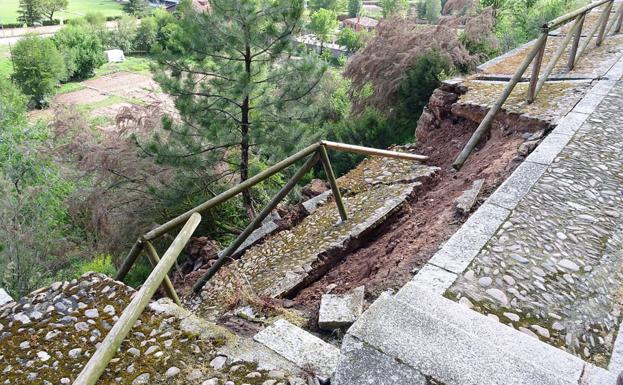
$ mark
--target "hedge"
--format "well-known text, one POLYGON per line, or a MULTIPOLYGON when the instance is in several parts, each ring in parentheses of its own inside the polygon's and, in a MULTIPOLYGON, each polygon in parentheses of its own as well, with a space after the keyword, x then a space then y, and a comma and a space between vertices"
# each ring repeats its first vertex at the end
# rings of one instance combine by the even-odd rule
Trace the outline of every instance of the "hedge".
POLYGON ((0 24, 0 28, 4 28, 8 29, 13 28, 22 28, 24 27, 24 23, 7 23, 5 24, 0 24))

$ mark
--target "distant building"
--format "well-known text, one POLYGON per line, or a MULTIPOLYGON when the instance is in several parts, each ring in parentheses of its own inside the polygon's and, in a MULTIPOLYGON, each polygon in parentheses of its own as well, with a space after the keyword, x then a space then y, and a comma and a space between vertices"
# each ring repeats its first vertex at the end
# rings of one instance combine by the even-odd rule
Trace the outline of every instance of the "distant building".
POLYGON ((378 24, 378 21, 372 18, 365 16, 360 17, 352 18, 344 20, 343 23, 345 27, 349 27, 357 31, 365 30, 369 32, 375 30, 378 24))
MULTIPOLYGON (((182 0, 148 0, 149 4, 154 7, 161 7, 165 8, 168 12, 175 12, 181 1, 182 0)), ((196 10, 200 12, 204 12, 209 9, 208 0, 193 0, 192 2, 193 6, 196 10)))

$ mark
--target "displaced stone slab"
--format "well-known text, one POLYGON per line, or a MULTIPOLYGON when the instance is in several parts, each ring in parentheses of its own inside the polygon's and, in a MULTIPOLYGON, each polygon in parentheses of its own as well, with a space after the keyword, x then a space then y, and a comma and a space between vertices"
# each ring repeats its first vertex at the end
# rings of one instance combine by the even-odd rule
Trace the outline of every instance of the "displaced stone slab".
POLYGON ((440 296, 428 289, 410 282, 396 294, 396 299, 457 327, 468 333, 477 336, 490 343, 495 344, 504 350, 527 362, 532 362, 536 365, 548 370, 555 367, 555 372, 565 378, 575 379, 580 378, 585 364, 582 360, 566 352, 541 342, 537 339, 520 332, 499 322, 493 317, 486 316, 471 310, 465 306, 440 296), (533 361, 535 356, 539 357, 538 361, 533 361))
POLYGON ((547 165, 526 161, 519 165, 509 178, 505 180, 503 184, 488 198, 487 203, 494 204, 510 210, 514 209, 523 197, 540 177, 546 169, 547 165))
POLYGON ((455 203, 457 210, 461 213, 466 214, 470 212, 477 201, 479 195, 481 191, 484 184, 484 179, 479 179, 474 181, 471 188, 467 190, 460 196, 456 199, 455 203))
POLYGON ((623 244, 623 205, 621 170, 623 166, 623 133, 620 128, 621 97, 608 95, 578 130, 550 166, 524 197, 501 227, 470 265, 468 270, 457 279, 446 295, 455 300, 472 303, 476 311, 497 316, 503 322, 573 354, 600 367, 607 367, 621 321, 623 280, 621 268, 623 244))
POLYGON ((349 330, 349 334, 370 345, 384 354, 397 359, 428 377, 447 385, 563 385, 576 384, 579 378, 567 378, 560 374, 535 365, 535 356, 529 361, 525 361, 499 346, 493 341, 486 341, 478 336, 473 335, 430 314, 414 308, 405 302, 396 300, 388 296, 381 296, 349 330))
POLYGON ((318 325, 321 329, 330 330, 342 328, 349 326, 361 315, 363 309, 364 299, 364 287, 362 286, 344 294, 324 294, 321 298, 319 313, 318 325))
POLYGON ((334 371, 339 357, 339 349, 327 343, 298 327, 284 320, 280 319, 270 326, 255 335, 254 340, 264 345, 295 364, 301 368, 310 368, 323 380, 330 378, 334 371))
POLYGON ((427 385, 426 378, 416 370, 384 354, 350 335, 346 335, 343 342, 340 356, 334 376, 331 382, 334 385, 427 385))
POLYGON ((457 274, 453 273, 429 263, 424 265, 411 281, 415 285, 427 288, 432 292, 438 295, 442 294, 450 287, 457 277, 457 274))
POLYGON ((13 299, 4 289, 0 288, 0 306, 1 306, 13 301, 13 299))

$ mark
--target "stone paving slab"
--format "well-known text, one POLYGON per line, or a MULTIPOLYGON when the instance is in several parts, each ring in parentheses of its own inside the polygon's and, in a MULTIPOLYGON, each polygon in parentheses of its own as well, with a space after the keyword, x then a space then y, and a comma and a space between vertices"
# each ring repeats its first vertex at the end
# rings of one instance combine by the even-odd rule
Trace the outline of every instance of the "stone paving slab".
MULTIPOLYGON (((623 132, 620 128, 620 99, 615 93, 623 88, 619 82, 607 96, 592 94, 580 105, 597 107, 577 131, 569 142, 564 134, 554 139, 553 145, 542 150, 548 152, 560 143, 568 141, 539 180, 524 197, 494 236, 445 295, 457 300, 467 299, 477 311, 499 317, 500 321, 566 350, 602 367, 607 367, 620 322, 623 288, 621 266, 623 255, 623 176, 623 132), (601 103, 597 106, 595 101, 601 99, 601 103)), ((582 111, 589 112, 590 108, 580 107, 582 111)))
POLYGON ((266 346, 295 364, 301 368, 306 368, 314 373, 324 380, 330 378, 334 371, 336 366, 339 354, 339 349, 323 341, 317 337, 294 325, 285 320, 281 319, 255 335, 254 340, 266 346))
POLYGON ((387 356, 369 345, 360 341, 351 335, 347 335, 344 339, 342 346, 342 353, 338 362, 335 374, 331 382, 332 385, 427 385, 426 378, 413 368, 400 362, 394 358, 387 356))
POLYGON ((432 378, 446 385, 563 385, 578 385, 578 377, 569 377, 535 365, 535 360, 526 361, 501 347, 494 341, 487 341, 462 329, 463 325, 454 325, 432 314, 413 307, 409 303, 386 296, 381 296, 371 307, 349 330, 349 334, 366 343, 390 357, 394 357, 428 377, 432 378))

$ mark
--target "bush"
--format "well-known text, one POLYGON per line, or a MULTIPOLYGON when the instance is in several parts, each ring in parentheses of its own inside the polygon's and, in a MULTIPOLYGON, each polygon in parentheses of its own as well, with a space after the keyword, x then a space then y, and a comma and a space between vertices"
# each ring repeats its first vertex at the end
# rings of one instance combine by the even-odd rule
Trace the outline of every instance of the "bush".
POLYGON ((75 275, 80 276, 88 272, 95 272, 104 274, 113 278, 116 273, 116 268, 113 263, 111 255, 98 255, 92 259, 78 264, 77 263, 75 275))
POLYGON ((134 51, 135 39, 137 27, 136 26, 136 19, 129 17, 120 18, 115 29, 104 31, 103 43, 106 49, 119 49, 125 52, 126 54, 134 51))
POLYGON ((25 26, 24 23, 8 23, 4 24, 0 24, 0 27, 4 29, 18 28, 22 28, 25 26))
POLYGON ((98 12, 90 12, 86 14, 84 18, 87 23, 93 26, 102 26, 106 23, 106 18, 102 13, 98 12))
POLYGON ((43 20, 42 23, 43 26, 47 26, 60 25, 61 23, 62 22, 58 19, 53 19, 55 20, 43 20))
POLYGON ((106 62, 102 42, 94 29, 84 26, 72 25, 64 28, 58 32, 53 38, 58 48, 64 55, 69 77, 72 79, 84 79, 93 75, 95 69, 98 68, 106 62))
POLYGON ((134 45, 135 50, 143 52, 149 52, 154 44, 157 42, 158 30, 158 25, 155 17, 147 17, 142 19, 139 26, 136 31, 134 45))
POLYGON ((67 70, 64 62, 63 57, 51 39, 29 36, 17 42, 12 51, 13 62, 15 70, 12 76, 25 94, 31 97, 35 104, 39 107, 44 106, 47 102, 47 98, 53 94, 56 86, 63 80, 67 79, 67 70))
MULTIPOLYGON (((434 90, 440 86, 442 81, 452 71, 452 65, 446 56, 442 55, 438 50, 432 50, 418 58, 412 66, 408 68, 401 83, 397 93, 400 105, 396 114, 397 119, 402 120, 404 125, 411 127, 415 127, 417 120, 427 103, 434 90)), ((398 134, 397 141, 402 142, 412 133, 410 128, 408 133, 398 134)))

